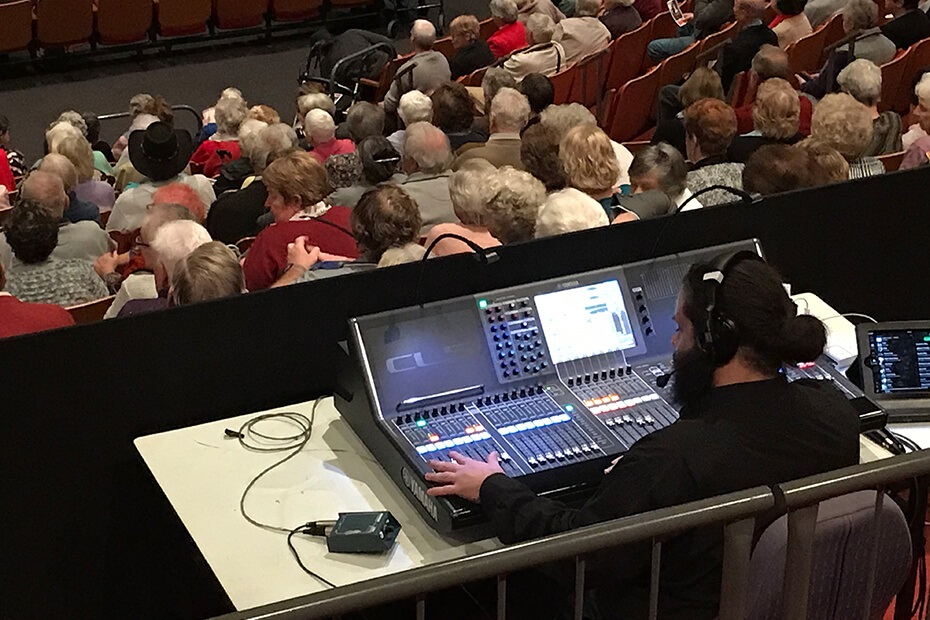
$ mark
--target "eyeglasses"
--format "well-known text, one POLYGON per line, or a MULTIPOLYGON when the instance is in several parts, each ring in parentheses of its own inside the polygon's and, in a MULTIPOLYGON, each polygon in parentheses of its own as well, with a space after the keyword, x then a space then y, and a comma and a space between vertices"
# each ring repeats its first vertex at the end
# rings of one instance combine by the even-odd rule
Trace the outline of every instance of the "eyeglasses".
POLYGON ((140 248, 146 248, 151 246, 142 240, 141 234, 137 234, 133 241, 133 245, 140 248))

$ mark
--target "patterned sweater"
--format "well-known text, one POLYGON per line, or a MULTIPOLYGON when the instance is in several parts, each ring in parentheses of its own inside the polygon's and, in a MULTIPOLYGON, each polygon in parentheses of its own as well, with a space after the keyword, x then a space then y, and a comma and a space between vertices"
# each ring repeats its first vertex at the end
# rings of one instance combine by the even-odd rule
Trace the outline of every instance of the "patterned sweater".
POLYGON ((8 274, 7 291, 21 301, 37 303, 49 303, 67 307, 107 297, 109 293, 106 284, 96 273, 89 262, 77 259, 60 260, 51 258, 40 263, 20 266, 8 274))

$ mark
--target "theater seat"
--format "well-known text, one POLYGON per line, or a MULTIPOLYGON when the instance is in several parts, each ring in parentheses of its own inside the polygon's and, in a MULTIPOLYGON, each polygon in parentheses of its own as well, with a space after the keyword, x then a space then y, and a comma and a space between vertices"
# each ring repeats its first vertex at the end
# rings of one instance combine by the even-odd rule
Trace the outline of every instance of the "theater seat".
POLYGON ((376 0, 331 0, 330 5, 335 8, 351 8, 371 5, 375 4, 376 0))
POLYGON ((98 300, 66 308, 74 321, 78 325, 102 321, 107 311, 113 303, 115 296, 109 296, 98 300))
POLYGON ((36 6, 37 26, 37 40, 41 48, 58 48, 89 41, 93 34, 93 0, 39 0, 36 6))
POLYGON ((613 98, 605 126, 607 133, 614 141, 621 142, 635 140, 648 128, 650 111, 654 108, 659 84, 659 68, 655 67, 643 75, 625 84, 613 98))
POLYGON ((171 37, 200 34, 207 31, 208 23, 212 11, 211 0, 157 0, 157 12, 160 36, 171 37))
POLYGON ((271 4, 274 21, 301 21, 313 18, 320 14, 322 6, 322 0, 272 0, 271 4))
POLYGON ((31 44, 33 39, 33 5, 32 0, 20 0, 6 3, 0 3, 0 53, 12 52, 28 48, 31 44))
POLYGON ((269 0, 214 0, 214 12, 217 26, 221 29, 234 29, 251 28, 262 25, 266 13, 269 7, 269 0))
POLYGON ((100 43, 107 45, 125 44, 143 42, 148 39, 153 22, 153 14, 154 8, 152 0, 97 0, 96 23, 96 30, 100 43))

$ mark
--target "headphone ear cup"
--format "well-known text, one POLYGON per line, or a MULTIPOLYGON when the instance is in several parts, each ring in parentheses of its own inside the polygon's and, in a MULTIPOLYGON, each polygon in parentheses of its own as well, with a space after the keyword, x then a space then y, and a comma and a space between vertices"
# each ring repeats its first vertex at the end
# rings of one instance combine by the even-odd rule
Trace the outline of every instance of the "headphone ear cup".
POLYGON ((714 328, 714 344, 712 353, 714 358, 715 364, 719 366, 726 364, 735 356, 739 345, 739 330, 735 323, 731 320, 716 314, 712 320, 714 328))

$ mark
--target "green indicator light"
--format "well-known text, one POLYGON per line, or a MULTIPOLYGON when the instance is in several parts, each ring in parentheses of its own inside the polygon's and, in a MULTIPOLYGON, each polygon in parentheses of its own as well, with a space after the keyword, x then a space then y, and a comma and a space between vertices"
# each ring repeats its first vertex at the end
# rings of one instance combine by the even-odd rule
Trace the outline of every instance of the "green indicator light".
POLYGON ((569 404, 565 405, 565 410, 568 412, 572 412, 574 409, 573 405, 569 404))
POLYGON ((930 336, 926 336, 922 339, 926 342, 930 342, 930 336))
POLYGON ((422 427, 426 426, 426 421, 424 420, 419 420, 415 423, 418 427, 422 427))
POLYGON ((488 304, 487 300, 485 299, 479 299, 478 302, 478 308, 483 309, 487 308, 488 304))

